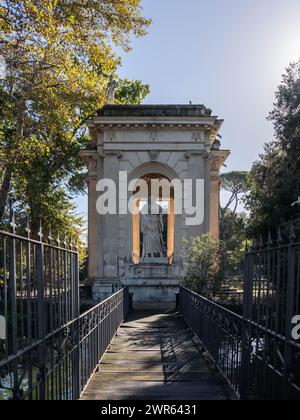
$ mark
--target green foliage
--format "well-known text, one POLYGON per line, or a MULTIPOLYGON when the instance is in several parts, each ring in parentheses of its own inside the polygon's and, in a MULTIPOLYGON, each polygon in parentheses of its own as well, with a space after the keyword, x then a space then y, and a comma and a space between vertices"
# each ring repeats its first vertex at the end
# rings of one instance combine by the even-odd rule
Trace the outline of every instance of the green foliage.
MULTIPOLYGON (((76 192, 84 190, 85 184, 82 164, 78 152, 89 143, 86 121, 106 102, 108 85, 111 78, 116 78, 120 61, 112 49, 115 45, 129 51, 131 36, 143 36, 150 21, 141 16, 140 0, 100 1, 22 0, 0 1, 0 52, 6 63, 6 78, 0 82, 0 221, 3 215, 8 194, 12 189, 19 202, 20 210, 28 209, 35 225, 37 218, 41 217, 44 224, 52 224, 65 233, 69 234, 73 224, 78 227, 79 219, 74 214, 68 191, 76 192)), ((142 100, 150 89, 139 82, 125 80, 120 82, 118 96, 121 103, 142 100)))
POLYGON ((229 205, 230 205, 238 200, 241 194, 245 194, 248 190, 248 179, 249 173, 245 171, 234 171, 222 174, 221 177, 222 185, 222 189, 227 192, 231 193, 232 197, 229 201, 229 205))
POLYGON ((250 234, 257 236, 261 233, 266 233, 268 229, 275 230, 278 225, 285 226, 292 220, 300 227, 299 208, 290 206, 300 195, 300 62, 290 65, 276 94, 276 102, 269 118, 273 123, 277 140, 265 145, 264 152, 253 166, 250 178, 250 193, 247 199, 247 205, 251 213, 250 228, 250 234))
POLYGON ((222 265, 224 274, 224 281, 227 282, 227 286, 230 287, 234 283, 242 281, 242 273, 245 250, 245 245, 247 238, 247 225, 248 221, 246 215, 242 213, 235 214, 232 210, 228 209, 224 216, 224 221, 226 228, 226 239, 224 242, 224 246, 227 251, 223 254, 224 258, 222 265))
POLYGON ((246 194, 249 190, 249 172, 235 172, 222 174, 222 190, 230 193, 228 201, 224 207, 220 207, 220 237, 224 244, 226 251, 222 256, 222 264, 223 284, 227 289, 239 287, 243 279, 243 266, 247 228, 248 221, 245 213, 237 213, 238 204, 244 201, 246 194))
MULTIPOLYGON (((298 62, 290 64, 283 76, 282 82, 276 94, 276 102, 273 110, 270 114, 269 119, 273 122, 275 131, 276 137, 281 143, 282 148, 291 158, 293 153, 297 153, 295 157, 299 158, 300 134, 300 59, 298 62)), ((296 162, 293 162, 293 166, 295 167, 296 162)))
POLYGON ((195 237, 187 245, 187 258, 186 275, 184 279, 184 286, 208 298, 213 298, 215 294, 223 289, 230 289, 234 290, 243 288, 243 275, 245 250, 246 242, 240 238, 233 236, 232 242, 226 242, 212 239, 210 234, 205 234, 200 237, 195 237))
POLYGON ((220 207, 220 239, 224 241, 231 241, 233 234, 242 236, 246 234, 242 232, 245 228, 245 218, 246 217, 237 215, 238 204, 244 199, 245 195, 249 190, 249 173, 244 171, 235 171, 233 172, 221 174, 222 190, 230 193, 228 201, 224 207, 220 207))
POLYGON ((188 245, 187 260, 187 271, 184 283, 189 288, 200 294, 209 297, 213 297, 214 293, 222 288, 232 288, 239 287, 242 282, 242 273, 245 249, 247 218, 245 214, 238 214, 237 209, 238 205, 245 195, 249 188, 249 176, 248 172, 234 172, 227 173, 222 175, 222 189, 229 193, 228 201, 224 207, 220 207, 220 228, 221 240, 213 240, 209 234, 194 238, 188 245))
POLYGON ((116 104, 122 104, 120 105, 126 104, 137 105, 141 104, 144 99, 150 92, 150 85, 144 85, 141 81, 137 80, 132 81, 125 78, 126 79, 121 79, 116 90, 115 95, 115 100, 116 104))
POLYGON ((200 237, 196 237, 192 239, 187 248, 187 260, 186 275, 184 281, 184 285, 197 293, 207 297, 211 297, 214 291, 218 290, 222 283, 222 270, 221 265, 222 259, 222 255, 224 251, 224 245, 221 241, 213 240, 209 234, 205 234, 200 237))

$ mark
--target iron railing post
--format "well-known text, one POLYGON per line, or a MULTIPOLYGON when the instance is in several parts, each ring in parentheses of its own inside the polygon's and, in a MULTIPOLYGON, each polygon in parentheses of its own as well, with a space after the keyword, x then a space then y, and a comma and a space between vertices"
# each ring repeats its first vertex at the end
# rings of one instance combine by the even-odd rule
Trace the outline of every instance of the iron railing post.
POLYGON ((251 380, 250 376, 251 368, 251 361, 252 329, 250 321, 252 321, 253 315, 253 297, 254 289, 253 291, 254 279, 254 256, 251 251, 245 255, 245 265, 244 288, 244 296, 243 319, 242 329, 241 362, 240 385, 240 399, 245 401, 250 399, 250 386, 251 380))
MULTIPOLYGON (((7 288, 8 290, 8 301, 10 305, 10 312, 8 315, 10 319, 8 317, 8 325, 11 321, 11 340, 8 334, 8 341, 9 347, 8 352, 12 354, 17 354, 18 348, 18 333, 17 310, 17 294, 16 271, 16 249, 15 230, 16 228, 14 211, 11 206, 10 215, 10 223, 13 236, 10 238, 9 249, 9 283, 7 288)), ((13 363, 13 377, 14 381, 13 386, 13 399, 20 399, 20 395, 18 373, 18 367, 17 363, 13 363)))
POLYGON ((71 286, 73 290, 73 316, 76 320, 75 325, 73 328, 73 336, 74 350, 72 356, 72 377, 73 399, 79 399, 81 392, 81 379, 80 364, 81 366, 80 357, 80 318, 79 320, 80 312, 80 308, 79 285, 79 267, 78 254, 77 252, 71 256, 73 266, 72 271, 74 275, 71 286))
MULTIPOLYGON (((10 348, 9 352, 13 354, 17 353, 18 346, 17 341, 17 296, 16 273, 16 241, 14 236, 11 236, 9 243, 9 284, 8 282, 9 300, 8 298, 11 308, 11 340, 9 340, 9 344, 10 348)), ((15 221, 14 214, 15 213, 11 212, 11 222, 12 232, 15 236, 15 221)))
POLYGON ((288 400, 290 396, 290 385, 292 358, 292 349, 290 343, 292 339, 292 319, 294 315, 294 303, 295 281, 295 256, 294 247, 291 241, 288 247, 288 259, 287 282, 286 309, 285 328, 285 338, 284 361, 285 382, 284 389, 284 399, 288 400))
POLYGON ((39 237, 40 235, 40 242, 36 246, 36 268, 37 290, 37 312, 38 318, 37 322, 38 328, 38 339, 41 343, 39 346, 39 400, 46 400, 46 374, 47 376, 46 358, 45 333, 46 329, 45 320, 45 299, 44 276, 44 245, 42 241, 42 232, 40 227, 39 237))

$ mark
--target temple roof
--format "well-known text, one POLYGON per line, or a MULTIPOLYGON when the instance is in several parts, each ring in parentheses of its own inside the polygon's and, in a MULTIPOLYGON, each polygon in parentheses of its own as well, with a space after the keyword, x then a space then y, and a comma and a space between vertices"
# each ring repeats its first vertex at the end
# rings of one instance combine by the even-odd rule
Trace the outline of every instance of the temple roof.
POLYGON ((212 111, 203 105, 105 105, 102 109, 98 110, 97 116, 108 117, 212 117, 212 111))

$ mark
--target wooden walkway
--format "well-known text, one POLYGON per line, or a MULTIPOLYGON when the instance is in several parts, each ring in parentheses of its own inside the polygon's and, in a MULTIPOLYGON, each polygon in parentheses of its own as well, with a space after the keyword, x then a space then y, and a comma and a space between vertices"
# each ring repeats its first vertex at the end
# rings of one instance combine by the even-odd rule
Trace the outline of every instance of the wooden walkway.
POLYGON ((216 372, 205 359, 193 334, 179 314, 175 313, 160 314, 135 312, 129 315, 127 322, 120 328, 109 350, 104 357, 98 371, 94 376, 83 395, 81 400, 192 400, 196 401, 203 400, 219 400, 230 399, 231 394, 227 386, 216 372))

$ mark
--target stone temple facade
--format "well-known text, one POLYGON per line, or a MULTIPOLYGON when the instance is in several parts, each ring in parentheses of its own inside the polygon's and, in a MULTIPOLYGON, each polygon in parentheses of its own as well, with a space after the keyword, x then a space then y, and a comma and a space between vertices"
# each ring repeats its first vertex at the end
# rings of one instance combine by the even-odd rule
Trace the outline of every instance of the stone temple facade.
POLYGON ((219 214, 220 170, 229 154, 229 150, 221 150, 218 134, 223 121, 212 115, 212 111, 201 105, 151 105, 129 106, 107 105, 88 123, 92 139, 88 149, 80 153, 88 168, 89 201, 88 216, 89 283, 92 287, 95 301, 103 300, 121 285, 128 285, 133 295, 134 302, 144 304, 173 302, 180 282, 184 273, 185 249, 186 245, 183 241, 208 232, 216 239, 219 235, 219 214), (152 179, 180 180, 181 184, 188 179, 194 180, 199 179, 204 180, 204 191, 201 197, 204 213, 204 218, 199 225, 188 226, 186 222, 187 214, 174 214, 174 196, 162 197, 168 208, 168 215, 164 218, 165 228, 164 237, 166 253, 158 258, 142 258, 142 239, 139 214, 99 214, 96 205, 100 192, 96 190, 98 181, 105 178, 115 181, 118 193, 128 186, 120 184, 119 177, 120 171, 128 173, 128 183, 137 179, 142 179, 148 182, 152 179))

